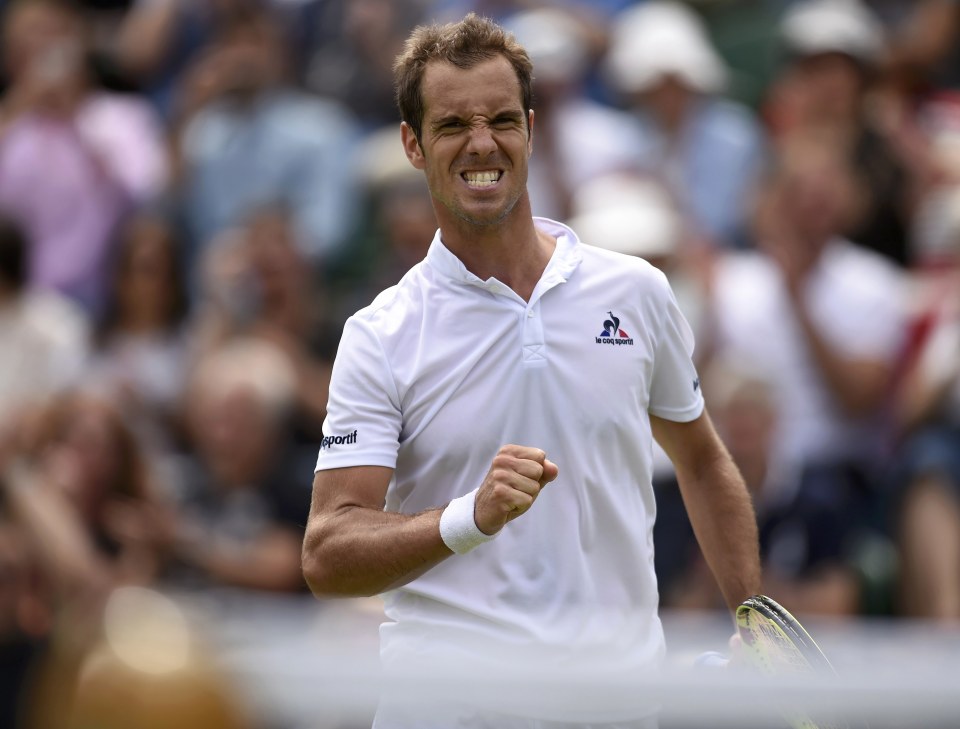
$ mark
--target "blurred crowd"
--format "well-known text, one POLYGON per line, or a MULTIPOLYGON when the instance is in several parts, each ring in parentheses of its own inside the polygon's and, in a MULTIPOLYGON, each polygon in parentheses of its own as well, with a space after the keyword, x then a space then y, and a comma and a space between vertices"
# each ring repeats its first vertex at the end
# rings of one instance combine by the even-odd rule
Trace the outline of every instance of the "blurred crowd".
MULTIPOLYGON (((179 0, 0 0, 0 676, 0 725, 11 726, 22 683, 65 629, 81 644, 113 589, 136 584, 193 592, 217 587, 303 594, 299 555, 333 357, 343 320, 423 257, 436 229, 426 184, 402 154, 392 88, 392 62, 413 26, 475 11, 502 21, 528 49, 534 61, 536 118, 529 184, 534 214, 569 223, 585 242, 646 258, 666 272, 697 337, 697 361, 711 414, 753 492, 760 522, 767 591, 799 614, 880 615, 960 623, 960 4, 949 0, 179 0)), ((723 604, 697 551, 668 463, 660 458, 656 544, 662 602, 667 608, 718 608, 723 604)))

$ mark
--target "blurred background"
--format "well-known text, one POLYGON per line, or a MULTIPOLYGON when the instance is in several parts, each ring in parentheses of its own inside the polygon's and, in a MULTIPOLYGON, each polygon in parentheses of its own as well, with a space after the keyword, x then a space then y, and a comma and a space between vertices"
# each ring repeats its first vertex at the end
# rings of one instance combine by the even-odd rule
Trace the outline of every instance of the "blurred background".
MULTIPOLYGON (((956 646, 960 619, 960 4, 949 0, 556 0, 0 0, 0 727, 239 727, 271 729, 363 726, 326 703, 364 683, 375 662, 379 601, 316 602, 302 583, 299 554, 332 362, 344 320, 423 257, 436 228, 426 184, 401 153, 391 63, 414 25, 478 12, 503 22, 528 49, 534 61, 536 125, 529 184, 535 214, 570 223, 585 242, 646 258, 665 271, 697 336, 696 359, 712 416, 755 496, 768 592, 802 618, 842 626, 924 626, 927 645, 956 646), (331 671, 347 655, 360 663, 331 671)), ((723 608, 687 523, 669 464, 658 455, 657 568, 669 642, 690 617, 723 608)))

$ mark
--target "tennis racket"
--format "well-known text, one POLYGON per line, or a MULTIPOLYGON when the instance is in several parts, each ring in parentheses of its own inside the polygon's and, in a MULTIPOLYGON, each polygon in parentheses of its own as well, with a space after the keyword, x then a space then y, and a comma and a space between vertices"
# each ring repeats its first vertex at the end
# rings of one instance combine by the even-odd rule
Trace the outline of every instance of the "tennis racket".
MULTIPOLYGON (((747 663, 766 675, 782 677, 792 675, 818 675, 837 676, 836 672, 820 648, 798 621, 784 608, 771 598, 763 595, 757 595, 747 599, 737 608, 736 617, 737 629, 742 641, 742 650, 747 663)), ((849 729, 849 724, 832 717, 815 715, 806 709, 783 708, 784 717, 793 729, 849 729)))

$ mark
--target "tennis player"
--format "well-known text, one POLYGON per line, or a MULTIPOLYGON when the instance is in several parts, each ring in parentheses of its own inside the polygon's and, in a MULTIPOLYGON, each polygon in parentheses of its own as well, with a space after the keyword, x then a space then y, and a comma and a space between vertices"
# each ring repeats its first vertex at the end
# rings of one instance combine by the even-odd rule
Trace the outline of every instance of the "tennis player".
POLYGON ((664 651, 651 539, 655 508, 650 471, 654 436, 672 459, 701 546, 731 609, 761 587, 755 519, 745 486, 709 421, 691 354, 694 340, 663 274, 645 262, 585 244, 564 224, 533 217, 525 183, 535 127, 531 101, 531 64, 525 51, 496 24, 471 14, 459 23, 416 28, 395 64, 401 142, 411 164, 425 174, 440 226, 425 259, 346 323, 334 368, 303 553, 304 576, 315 594, 324 597, 383 594, 388 621, 381 627, 381 656, 385 669, 394 677, 438 676, 437 696, 424 701, 428 682, 417 687, 416 701, 384 700, 373 725, 379 729, 450 727, 653 727, 656 704, 646 700, 625 707, 595 688, 656 667, 664 651), (541 686, 563 672, 589 680, 568 682, 562 693, 541 686), (500 680, 497 691, 481 692, 485 678, 500 680))

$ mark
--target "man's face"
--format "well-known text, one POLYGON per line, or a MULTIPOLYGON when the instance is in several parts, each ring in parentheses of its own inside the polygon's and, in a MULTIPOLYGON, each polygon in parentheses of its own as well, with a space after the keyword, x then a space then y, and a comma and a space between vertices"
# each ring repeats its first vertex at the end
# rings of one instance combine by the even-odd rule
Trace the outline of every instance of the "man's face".
POLYGON ((528 160, 532 150, 532 139, 528 130, 532 128, 533 113, 522 108, 520 84, 510 63, 504 57, 497 57, 465 70, 444 62, 431 62, 426 69, 421 88, 425 110, 419 145, 409 125, 401 126, 404 148, 412 164, 418 169, 424 170, 441 225, 449 215, 473 225, 494 225, 505 219, 526 192, 528 160))
POLYGON ((825 241, 843 228, 852 204, 852 183, 843 166, 823 153, 812 150, 809 154, 793 162, 790 169, 785 170, 780 186, 783 203, 783 213, 787 222, 809 240, 825 241))
POLYGON ((12 78, 19 79, 29 74, 37 75, 46 80, 76 75, 83 70, 85 44, 81 26, 75 17, 53 6, 41 3, 20 5, 11 10, 4 29, 3 48, 4 61, 12 78))

